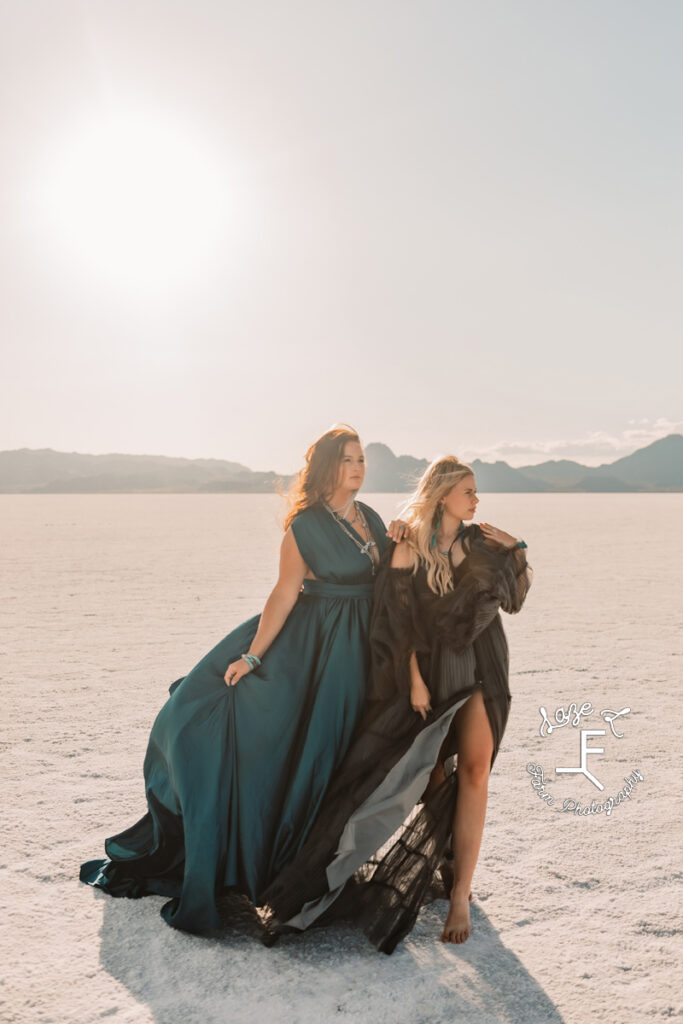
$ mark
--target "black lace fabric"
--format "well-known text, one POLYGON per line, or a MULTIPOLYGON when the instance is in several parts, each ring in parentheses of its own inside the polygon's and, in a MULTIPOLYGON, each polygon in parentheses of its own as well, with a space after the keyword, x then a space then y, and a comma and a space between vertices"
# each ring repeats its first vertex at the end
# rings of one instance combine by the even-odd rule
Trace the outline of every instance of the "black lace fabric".
POLYGON ((411 568, 393 568, 389 565, 391 553, 385 553, 375 589, 370 629, 371 641, 371 680, 370 699, 383 700, 398 693, 408 696, 410 691, 410 671, 409 664, 412 651, 423 656, 430 652, 430 639, 425 629, 416 594, 413 572, 411 568))
MULTIPOLYGON (((493 737, 492 767, 504 735, 510 707, 508 647, 499 611, 519 612, 525 600, 533 577, 523 549, 492 548, 485 540, 478 526, 468 526, 462 543, 467 557, 454 571, 454 590, 441 597, 429 590, 424 569, 391 569, 391 550, 385 553, 376 586, 371 631, 372 678, 369 704, 350 748, 327 793, 320 812, 300 852, 267 889, 263 900, 272 935, 291 930, 285 923, 299 913, 304 905, 329 893, 326 869, 335 857, 342 832, 350 817, 373 793, 401 758, 410 758, 411 748, 419 734, 480 686, 493 737), (425 721, 410 708, 410 655, 413 650, 432 697, 432 712, 425 721), (468 652, 466 672, 452 671, 444 681, 443 664, 468 652)), ((421 907, 432 899, 447 896, 441 877, 450 844, 457 797, 457 772, 451 771, 424 804, 420 803, 394 836, 385 836, 382 847, 356 871, 316 924, 339 920, 352 921, 361 926, 377 949, 389 954, 411 930, 421 907)), ((451 725, 438 757, 443 761, 457 754, 456 732, 451 725)))
POLYGON ((390 955, 398 943, 410 933, 422 907, 437 898, 448 899, 450 886, 444 881, 444 855, 449 846, 458 788, 457 772, 452 772, 409 821, 403 825, 384 852, 368 860, 345 885, 342 895, 335 901, 321 920, 321 925, 336 921, 354 923, 361 927, 377 950, 390 955))

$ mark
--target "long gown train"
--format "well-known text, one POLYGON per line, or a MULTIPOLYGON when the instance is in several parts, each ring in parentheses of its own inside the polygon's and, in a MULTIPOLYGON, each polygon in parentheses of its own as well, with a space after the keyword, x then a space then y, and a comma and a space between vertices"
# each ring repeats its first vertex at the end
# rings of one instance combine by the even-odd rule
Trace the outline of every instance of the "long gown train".
MULTIPOLYGON (((262 665, 229 688, 223 679, 228 666, 250 647, 261 617, 255 615, 228 634, 185 676, 175 681, 152 727, 143 767, 148 810, 135 825, 105 840, 106 857, 83 863, 79 879, 117 896, 140 897, 151 893, 171 897, 160 912, 169 925, 205 935, 223 927, 217 900, 227 890, 237 889, 258 905, 265 890, 301 848, 321 806, 327 788, 348 747, 365 702, 369 668, 368 636, 374 581, 372 564, 320 504, 304 510, 291 524, 301 555, 317 579, 306 581, 295 606, 263 658, 262 665)), ((360 502, 380 551, 388 543, 380 516, 360 502)))

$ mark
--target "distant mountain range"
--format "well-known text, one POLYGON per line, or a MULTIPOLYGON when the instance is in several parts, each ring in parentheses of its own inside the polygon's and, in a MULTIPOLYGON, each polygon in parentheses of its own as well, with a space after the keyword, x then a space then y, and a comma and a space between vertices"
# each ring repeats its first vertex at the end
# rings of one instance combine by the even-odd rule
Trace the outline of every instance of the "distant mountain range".
MULTIPOLYGON (((270 472, 254 472, 239 463, 213 459, 191 459, 160 456, 114 454, 98 455, 58 452, 51 449, 0 451, 0 493, 142 493, 273 492, 279 483, 285 489, 294 478, 270 472)), ((683 435, 672 434, 610 464, 590 467, 569 460, 551 460, 537 465, 514 468, 502 461, 485 463, 477 459, 470 463, 476 475, 478 489, 483 492, 654 492, 683 490, 683 435)), ((410 491, 429 461, 406 455, 397 456, 383 443, 371 443, 366 446, 367 472, 363 490, 367 493, 410 491)))

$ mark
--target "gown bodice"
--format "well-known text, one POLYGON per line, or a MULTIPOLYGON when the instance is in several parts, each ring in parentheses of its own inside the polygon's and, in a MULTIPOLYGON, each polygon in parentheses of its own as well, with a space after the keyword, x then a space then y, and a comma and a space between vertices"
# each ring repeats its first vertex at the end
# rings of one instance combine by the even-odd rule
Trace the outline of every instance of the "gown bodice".
MULTIPOLYGON (((370 558, 361 552, 344 530, 322 504, 318 503, 304 510, 292 522, 291 527, 302 557, 318 581, 335 584, 349 585, 358 584, 372 584, 374 579, 373 568, 370 558)), ((360 501, 356 503, 361 507, 380 555, 388 544, 384 525, 378 514, 367 505, 360 501)), ((344 527, 363 544, 366 540, 347 522, 344 527)))

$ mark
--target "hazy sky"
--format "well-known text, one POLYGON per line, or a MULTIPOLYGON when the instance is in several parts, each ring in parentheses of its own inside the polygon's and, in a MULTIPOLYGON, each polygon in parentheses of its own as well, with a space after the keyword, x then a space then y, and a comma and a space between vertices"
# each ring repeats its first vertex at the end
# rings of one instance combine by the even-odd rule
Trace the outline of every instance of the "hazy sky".
POLYGON ((24 447, 228 458, 261 470, 293 471, 309 443, 335 420, 353 423, 365 442, 383 440, 399 453, 507 459, 513 466, 563 456, 594 464, 611 460, 670 432, 682 430, 683 3, 657 0, 468 0, 318 0, 273 2, 5 0, 0 3, 0 337, 2 346, 0 449, 24 447))

